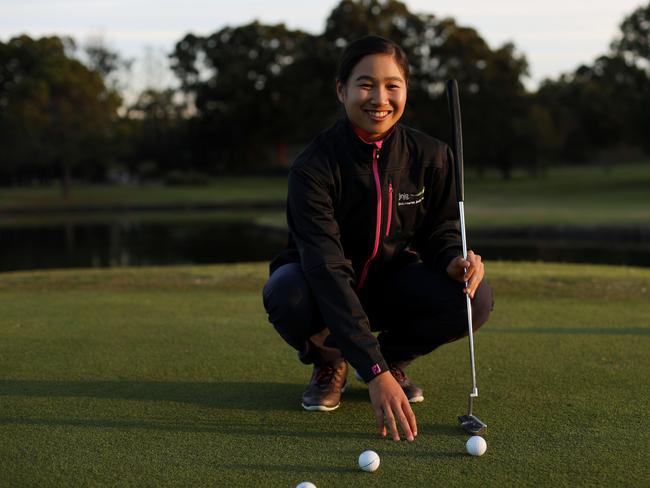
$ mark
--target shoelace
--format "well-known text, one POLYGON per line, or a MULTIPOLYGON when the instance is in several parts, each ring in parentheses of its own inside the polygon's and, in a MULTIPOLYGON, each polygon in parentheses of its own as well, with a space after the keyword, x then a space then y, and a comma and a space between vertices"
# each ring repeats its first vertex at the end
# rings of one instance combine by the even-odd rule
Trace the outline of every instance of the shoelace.
POLYGON ((335 373, 336 369, 332 367, 323 367, 317 372, 314 382, 320 386, 329 384, 332 380, 335 373))

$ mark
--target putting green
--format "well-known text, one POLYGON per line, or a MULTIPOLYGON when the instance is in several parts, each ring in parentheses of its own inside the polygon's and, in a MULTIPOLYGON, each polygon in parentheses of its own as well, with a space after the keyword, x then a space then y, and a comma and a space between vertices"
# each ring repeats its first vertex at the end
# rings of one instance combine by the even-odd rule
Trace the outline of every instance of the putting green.
POLYGON ((650 299, 650 269, 517 263, 488 263, 488 272, 497 300, 491 321, 476 336, 479 392, 476 413, 489 424, 487 454, 477 459, 464 454, 465 434, 457 427, 455 417, 464 412, 470 382, 466 341, 451 344, 414 363, 408 373, 425 391, 425 402, 415 406, 420 434, 414 443, 377 439, 365 387, 352 378, 341 407, 332 413, 310 413, 299 408, 299 396, 310 374, 267 323, 259 295, 266 276, 266 264, 8 273, 0 274, 0 430, 1 486, 294 486, 306 479, 321 487, 380 486, 648 486, 650 441, 645 420, 650 398, 650 299), (366 448, 378 452, 382 464, 376 473, 363 473, 356 467, 357 457, 366 448))

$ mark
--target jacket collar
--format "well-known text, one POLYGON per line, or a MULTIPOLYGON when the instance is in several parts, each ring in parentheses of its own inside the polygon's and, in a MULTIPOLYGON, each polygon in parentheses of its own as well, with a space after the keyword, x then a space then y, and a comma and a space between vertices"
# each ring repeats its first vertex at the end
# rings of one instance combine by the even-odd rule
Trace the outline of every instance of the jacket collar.
POLYGON ((349 124, 355 133, 365 144, 374 145, 379 149, 381 149, 383 142, 391 136, 395 129, 395 125, 391 127, 391 128, 388 132, 388 134, 381 139, 375 140, 369 140, 365 131, 358 127, 352 124, 348 119, 349 124))
MULTIPOLYGON (((360 136, 351 122, 345 117, 339 121, 339 128, 347 144, 358 157, 360 162, 371 163, 373 151, 379 141, 367 141, 360 136)), ((379 146, 385 154, 393 143, 399 130, 399 124, 395 124, 388 133, 381 141, 379 146)))

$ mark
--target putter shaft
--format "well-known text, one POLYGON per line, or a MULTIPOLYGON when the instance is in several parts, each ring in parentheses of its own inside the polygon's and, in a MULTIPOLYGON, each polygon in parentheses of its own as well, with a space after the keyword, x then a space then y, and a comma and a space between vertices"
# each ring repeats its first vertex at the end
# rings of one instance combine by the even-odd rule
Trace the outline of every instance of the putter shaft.
MULTIPOLYGON (((465 225, 464 202, 464 170, 462 132, 460 102, 457 81, 452 79, 447 82, 446 89, 452 125, 452 147, 454 155, 456 195, 459 209, 463 257, 467 260, 467 245, 465 225)), ((481 435, 488 426, 473 415, 473 399, 478 397, 478 392, 476 378, 476 372, 473 331, 471 298, 466 293, 466 302, 470 359, 472 382, 472 388, 468 400, 468 414, 459 417, 460 424, 466 431, 474 435, 481 435)), ((464 286, 467 287, 467 281, 464 286)))
MULTIPOLYGON (((470 362, 471 366, 472 388, 469 398, 469 406, 468 415, 472 415, 472 410, 473 398, 478 397, 478 392, 476 378, 476 372, 474 348, 473 333, 472 310, 471 300, 468 294, 466 294, 466 303, 469 341, 470 362)), ((464 258, 467 259, 467 246, 465 224, 464 202, 462 200, 458 202, 459 207, 461 234, 461 238, 464 258)), ((465 282, 465 286, 467 287, 467 282, 465 282)))

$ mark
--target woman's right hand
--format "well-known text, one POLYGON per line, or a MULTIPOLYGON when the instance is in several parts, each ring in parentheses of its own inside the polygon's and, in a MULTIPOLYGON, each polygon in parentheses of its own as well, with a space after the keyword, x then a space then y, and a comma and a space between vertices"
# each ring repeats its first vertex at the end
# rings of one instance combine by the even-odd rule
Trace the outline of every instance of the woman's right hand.
POLYGON ((447 274, 454 280, 467 283, 467 287, 464 289, 464 293, 468 294, 470 298, 474 298, 475 292, 485 275, 485 267, 480 255, 476 254, 470 249, 467 254, 467 261, 461 255, 453 259, 447 267, 447 274))
POLYGON ((398 422, 401 428, 408 441, 413 441, 417 435, 417 427, 415 415, 408 400, 401 387, 394 378, 390 372, 384 372, 376 377, 368 383, 369 393, 370 398, 375 414, 380 436, 385 437, 387 433, 386 424, 390 430, 393 440, 398 441, 400 440, 397 424, 398 422))

